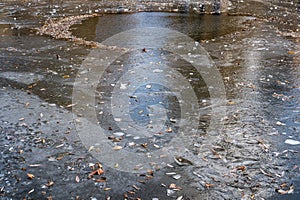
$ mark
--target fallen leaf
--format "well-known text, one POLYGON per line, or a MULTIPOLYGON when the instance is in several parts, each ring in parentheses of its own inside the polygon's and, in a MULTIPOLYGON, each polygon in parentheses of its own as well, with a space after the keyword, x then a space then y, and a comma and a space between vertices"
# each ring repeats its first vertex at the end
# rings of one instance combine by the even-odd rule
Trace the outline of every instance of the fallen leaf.
POLYGON ((226 103, 229 105, 234 105, 236 103, 234 101, 230 100, 226 103))
POLYGON ((49 182, 45 185, 48 187, 52 186, 53 184, 54 186, 54 182, 52 181, 47 181, 49 182))
POLYGON ((211 148, 210 149, 215 156, 217 158, 222 159, 222 156, 215 150, 211 148))
POLYGON ((281 126, 285 126, 286 124, 279 121, 278 122, 277 120, 276 125, 281 126))
POLYGON ((147 183, 143 180, 136 180, 140 183, 144 184, 147 183))
POLYGON ((181 175, 177 174, 172 176, 175 180, 177 180, 181 178, 181 175))
POLYGON ((207 163, 208 159, 204 157, 203 157, 202 156, 202 160, 206 161, 207 163))
POLYGON ((115 150, 121 150, 122 148, 122 146, 116 146, 112 149, 115 150))
POLYGON ((95 170, 89 174, 89 178, 91 178, 95 175, 101 175, 105 172, 104 171, 102 168, 98 168, 100 169, 95 170))
POLYGON ((63 159, 65 157, 63 156, 59 156, 61 157, 57 157, 56 160, 58 160, 58 161, 63 159))
POLYGON ((170 127, 168 127, 166 131, 167 133, 171 133, 172 132, 172 128, 170 127))
POLYGON ((246 166, 238 166, 236 169, 238 170, 245 171, 246 170, 246 166))
POLYGON ((141 188, 135 185, 132 185, 133 188, 137 190, 140 190, 141 188))
POLYGON ((133 191, 128 191, 127 193, 131 195, 134 195, 136 193, 133 191))
POLYGON ((211 187, 215 185, 213 184, 205 183, 205 187, 209 189, 211 187))
POLYGON ((34 189, 32 189, 27 193, 30 194, 35 191, 34 190, 34 189))
POLYGON ((288 51, 287 53, 291 55, 295 54, 295 51, 288 51))
POLYGON ((67 108, 75 106, 77 104, 69 104, 65 107, 67 108))
POLYGON ((100 179, 96 179, 95 182, 106 182, 106 177, 100 177, 100 179))
POLYGON ((147 148, 148 147, 148 143, 144 143, 140 145, 144 148, 147 148))
POLYGON ((175 189, 177 187, 176 184, 172 183, 171 183, 169 187, 171 189, 175 189))
POLYGON ((153 176, 154 172, 153 170, 147 170, 147 174, 153 176))
POLYGON ((76 176, 75 180, 78 184, 80 182, 80 178, 77 176, 76 176))
POLYGON ((89 152, 94 150, 95 149, 94 146, 90 146, 88 150, 89 152))
POLYGON ((58 145, 54 148, 59 148, 64 146, 64 144, 59 144, 61 145, 58 145))
POLYGON ((282 188, 287 187, 287 183, 283 183, 279 186, 282 188))
POLYGON ((111 190, 111 188, 104 188, 104 192, 105 191, 111 190))
POLYGON ((280 194, 292 194, 294 191, 294 185, 290 185, 288 188, 286 184, 282 184, 281 186, 282 186, 280 189, 276 189, 274 190, 280 194))
POLYGON ((33 174, 27 173, 27 177, 30 179, 33 179, 35 176, 33 174))
POLYGON ((189 165, 193 165, 193 163, 187 159, 180 157, 174 157, 175 162, 180 166, 189 165))
POLYGON ((269 146, 264 143, 263 140, 257 140, 259 144, 265 152, 268 152, 269 150, 269 146))
POLYGON ((169 188, 175 191, 182 190, 182 188, 178 186, 174 183, 171 183, 169 186, 169 188))

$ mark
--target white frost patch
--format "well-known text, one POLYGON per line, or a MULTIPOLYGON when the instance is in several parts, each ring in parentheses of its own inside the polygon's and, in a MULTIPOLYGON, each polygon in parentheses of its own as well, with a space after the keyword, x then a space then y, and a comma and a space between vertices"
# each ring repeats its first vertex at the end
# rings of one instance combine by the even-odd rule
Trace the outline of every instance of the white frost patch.
POLYGON ((123 84, 121 83, 120 89, 125 89, 123 90, 127 89, 127 84, 123 84))
POLYGON ((286 139, 285 142, 286 144, 295 145, 299 145, 300 143, 299 141, 294 140, 290 139, 286 139))
POLYGON ((160 73, 164 71, 160 69, 159 69, 155 69, 154 68, 153 73, 160 73))

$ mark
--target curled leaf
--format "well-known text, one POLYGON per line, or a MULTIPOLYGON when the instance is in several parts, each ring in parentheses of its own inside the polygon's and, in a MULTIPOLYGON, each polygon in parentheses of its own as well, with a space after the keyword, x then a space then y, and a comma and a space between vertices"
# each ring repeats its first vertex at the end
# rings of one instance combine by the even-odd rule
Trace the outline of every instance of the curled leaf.
POLYGON ((45 185, 48 187, 52 186, 53 184, 54 186, 54 182, 52 181, 47 181, 49 182, 45 185))
POLYGON ((27 173, 27 177, 30 179, 33 179, 35 176, 33 174, 27 173))
POLYGON ((244 171, 246 170, 246 166, 242 165, 244 166, 239 166, 238 165, 237 170, 244 171))

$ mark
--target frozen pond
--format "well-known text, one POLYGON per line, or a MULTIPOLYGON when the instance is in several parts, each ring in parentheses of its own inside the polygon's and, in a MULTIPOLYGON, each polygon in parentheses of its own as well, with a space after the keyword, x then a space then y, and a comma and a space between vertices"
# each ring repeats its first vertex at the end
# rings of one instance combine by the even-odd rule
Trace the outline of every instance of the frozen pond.
MULTIPOLYGON (((120 199, 125 198, 158 199, 299 199, 299 143, 300 139, 299 70, 300 58, 299 35, 299 2, 267 1, 232 1, 229 12, 218 15, 203 15, 185 12, 143 12, 118 14, 98 13, 107 6, 97 2, 88 4, 80 2, 41 2, 10 3, 0 3, 0 93, 1 97, 0 116, 0 195, 8 199, 39 199, 51 196, 55 199, 95 198, 100 199, 120 199), (37 35, 37 29, 45 24, 52 28, 49 35, 37 35), (80 23, 73 18, 86 13, 95 15, 88 16, 80 23)), ((134 4, 128 4, 129 8, 140 7, 134 4)))

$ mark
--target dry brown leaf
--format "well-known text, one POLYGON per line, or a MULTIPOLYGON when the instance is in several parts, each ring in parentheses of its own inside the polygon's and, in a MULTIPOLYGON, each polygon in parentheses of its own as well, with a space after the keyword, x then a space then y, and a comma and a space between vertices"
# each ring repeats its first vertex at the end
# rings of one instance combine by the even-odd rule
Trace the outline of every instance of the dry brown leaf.
POLYGON ((215 185, 213 184, 205 183, 205 187, 209 189, 211 187, 215 185))
POLYGON ((127 193, 131 195, 134 195, 136 193, 133 191, 128 191, 127 193))
POLYGON ((210 149, 215 156, 217 158, 221 159, 222 157, 218 152, 211 148, 210 149))
POLYGON ((133 188, 137 190, 140 190, 141 188, 135 185, 132 185, 133 188))
POLYGON ((202 160, 206 161, 207 163, 208 159, 204 157, 203 157, 202 156, 202 160))
POLYGON ((172 183, 171 183, 169 187, 171 189, 175 189, 177 187, 176 184, 172 183))
POLYGON ((54 186, 54 182, 52 181, 47 181, 49 182, 45 185, 48 187, 52 186, 53 184, 54 186))
POLYGON ((33 179, 35 176, 33 174, 27 173, 27 177, 30 179, 33 179))
POLYGON ((291 55, 295 54, 295 51, 288 51, 288 54, 292 54, 291 55))
POLYGON ((227 105, 234 105, 236 103, 234 101, 230 100, 227 102, 227 105))
POLYGON ((148 147, 148 143, 145 143, 141 144, 142 147, 147 148, 148 147))
POLYGON ((166 131, 167 133, 171 133, 173 131, 171 127, 168 127, 166 131))
POLYGON ((246 166, 238 166, 236 169, 238 170, 245 171, 246 170, 246 166))
POLYGON ((59 156, 61 157, 57 157, 56 160, 58 160, 58 161, 63 159, 65 157, 63 156, 59 156))
POLYGON ((268 152, 269 150, 269 146, 264 143, 263 140, 257 140, 259 144, 265 152, 268 152))
POLYGON ((294 185, 290 185, 288 188, 287 184, 283 184, 280 186, 284 186, 279 189, 274 190, 280 194, 284 194, 282 195, 287 194, 292 194, 294 191, 294 185))
POLYGON ((144 184, 147 183, 143 180, 136 180, 140 183, 144 184))
POLYGON ((175 190, 179 191, 177 190, 182 190, 182 188, 173 183, 172 182, 169 186, 169 188, 175 191, 175 190))
POLYGON ((106 182, 106 178, 105 177, 101 177, 100 179, 95 180, 95 182, 106 182))
POLYGON ((95 170, 89 174, 89 178, 92 178, 94 174, 95 175, 101 175, 105 172, 104 171, 102 168, 98 168, 100 169, 95 170))
POLYGON ((279 186, 282 188, 287 187, 287 183, 283 183, 279 186))
POLYGON ((153 176, 154 172, 153 170, 147 170, 147 174, 153 176))

